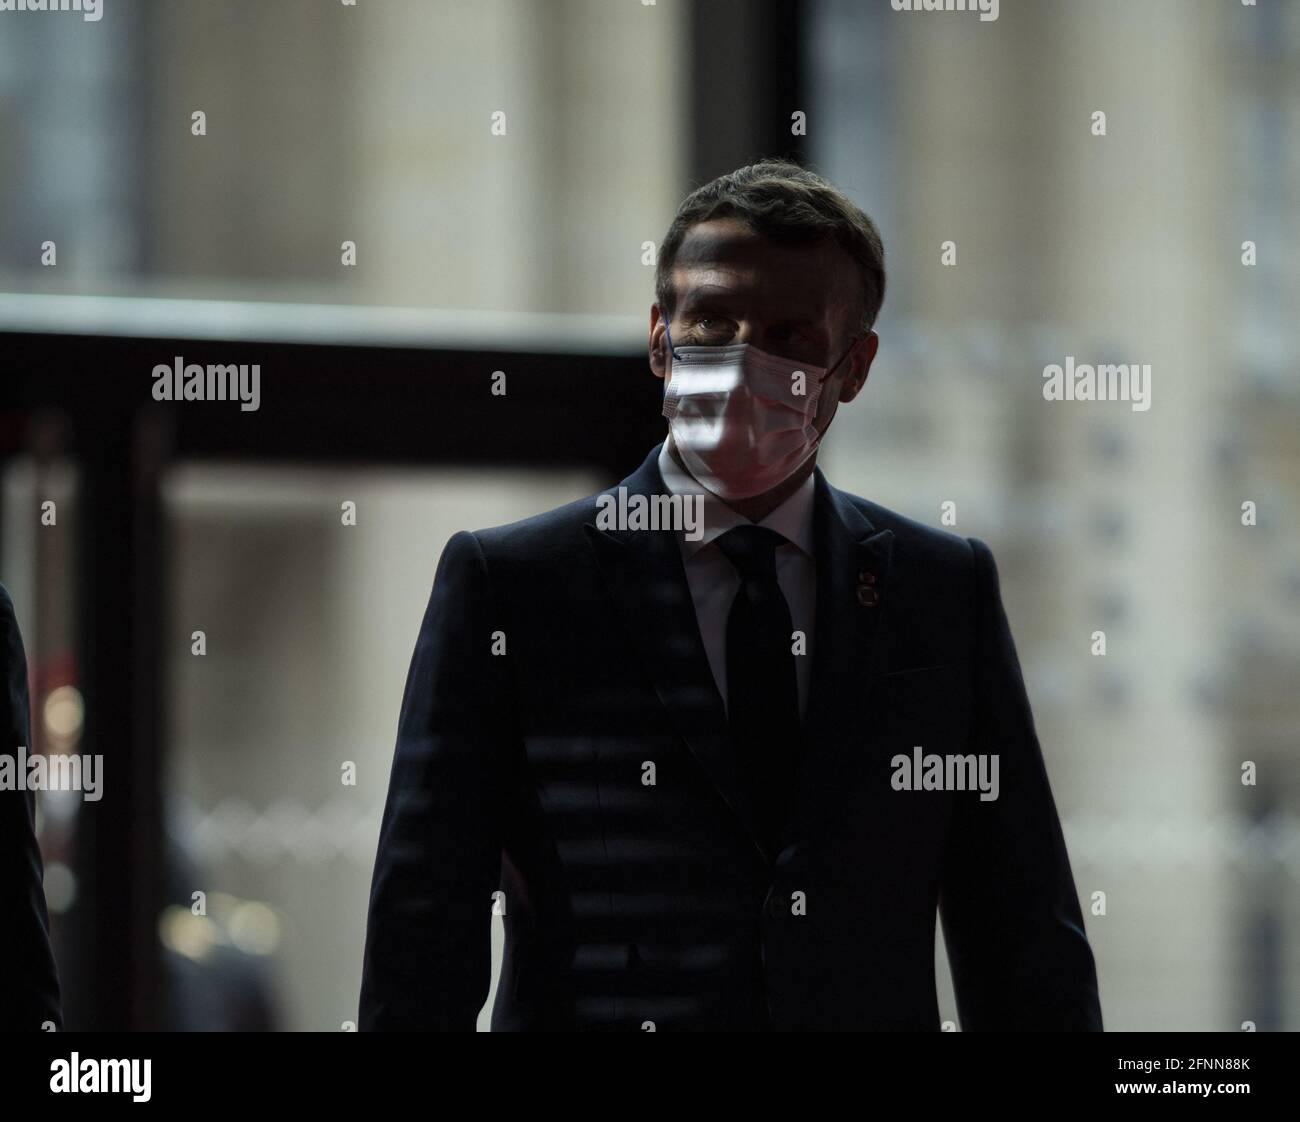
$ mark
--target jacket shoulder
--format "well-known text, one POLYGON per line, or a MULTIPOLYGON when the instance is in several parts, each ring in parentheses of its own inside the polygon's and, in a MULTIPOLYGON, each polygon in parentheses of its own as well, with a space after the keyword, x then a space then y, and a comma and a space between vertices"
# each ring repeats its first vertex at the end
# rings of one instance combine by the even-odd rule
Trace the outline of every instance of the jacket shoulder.
POLYGON ((596 521, 599 495, 606 492, 598 492, 547 511, 508 523, 474 530, 472 534, 487 557, 518 557, 543 556, 575 546, 581 546, 584 540, 583 524, 596 521))
POLYGON ((876 530, 891 530, 895 538, 895 551, 906 555, 909 561, 927 563, 946 568, 954 566, 969 570, 974 560, 974 540, 946 530, 927 525, 882 505, 841 491, 841 495, 856 507, 872 523, 876 530))

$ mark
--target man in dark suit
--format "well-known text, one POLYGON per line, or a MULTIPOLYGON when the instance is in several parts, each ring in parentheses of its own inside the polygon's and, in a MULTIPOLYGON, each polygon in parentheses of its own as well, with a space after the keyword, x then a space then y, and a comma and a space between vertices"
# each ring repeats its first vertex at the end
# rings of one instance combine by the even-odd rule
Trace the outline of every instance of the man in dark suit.
MULTIPOLYGON (((29 790, 0 789, 0 1031, 40 1031, 48 1023, 62 1030, 60 985, 48 935, 48 915, 43 889, 43 865, 34 829, 34 793, 29 790)), ((6 589, 0 585, 0 738, 0 751, 17 761, 18 747, 30 748, 28 687, 26 657, 11 599, 6 589)))
POLYGON ((832 487, 814 460, 838 406, 859 393, 879 344, 872 327, 884 295, 883 251, 872 221, 829 183, 789 163, 767 160, 705 185, 684 201, 661 247, 649 341, 650 366, 666 383, 667 440, 614 489, 509 526, 454 534, 443 551, 409 671, 372 887, 361 993, 361 1029, 472 1029, 490 988, 490 912, 503 909, 507 946, 491 1025, 494 1030, 938 1030, 933 941, 941 915, 964 1029, 1101 1030, 1095 969, 990 550, 982 542, 936 530, 832 487))

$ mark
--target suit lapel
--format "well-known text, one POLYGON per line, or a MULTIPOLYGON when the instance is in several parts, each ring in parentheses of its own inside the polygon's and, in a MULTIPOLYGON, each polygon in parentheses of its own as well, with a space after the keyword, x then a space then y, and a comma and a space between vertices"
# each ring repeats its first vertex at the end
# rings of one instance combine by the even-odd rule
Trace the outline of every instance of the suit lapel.
POLYGON ((893 556, 894 534, 889 530, 877 531, 867 517, 846 496, 828 483, 821 469, 817 467, 814 506, 814 532, 817 578, 814 664, 805 730, 811 737, 850 724, 860 716, 853 687, 865 686, 877 654, 893 556), (859 589, 875 591, 876 602, 859 600, 859 589))
POLYGON ((869 735, 864 704, 872 671, 880 660, 888 639, 889 578, 893 560, 894 534, 889 530, 878 530, 846 495, 829 484, 820 468, 815 468, 814 527, 817 580, 812 676, 804 723, 800 762, 799 794, 787 834, 797 837, 803 830, 800 817, 815 810, 818 769, 839 742, 863 743, 869 735), (875 601, 869 594, 859 598, 859 589, 874 591, 875 601))
MULTIPOLYGON (((771 859, 761 839, 757 815, 739 780, 725 709, 708 662, 675 532, 671 529, 655 530, 602 529, 591 523, 583 525, 610 595, 641 658, 645 672, 677 730, 718 791, 743 824, 762 858, 771 859)), ((618 486, 626 487, 628 496, 668 493, 657 468, 658 445, 640 468, 618 486)))

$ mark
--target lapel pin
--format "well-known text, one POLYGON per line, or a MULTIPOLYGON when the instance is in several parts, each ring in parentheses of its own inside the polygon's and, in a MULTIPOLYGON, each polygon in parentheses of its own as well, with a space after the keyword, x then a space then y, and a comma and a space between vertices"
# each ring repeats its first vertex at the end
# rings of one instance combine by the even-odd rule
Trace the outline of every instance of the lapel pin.
POLYGON ((876 582, 876 575, 868 570, 861 570, 858 574, 858 583, 856 591, 857 602, 861 607, 872 608, 878 605, 880 601, 880 593, 874 586, 876 582))

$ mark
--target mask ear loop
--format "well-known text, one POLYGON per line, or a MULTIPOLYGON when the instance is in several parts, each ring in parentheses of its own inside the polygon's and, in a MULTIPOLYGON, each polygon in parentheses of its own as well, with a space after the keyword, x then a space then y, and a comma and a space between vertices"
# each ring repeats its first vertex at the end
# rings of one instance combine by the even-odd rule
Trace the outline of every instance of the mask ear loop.
POLYGON ((670 353, 675 361, 680 361, 680 357, 678 356, 672 343, 669 324, 667 318, 665 321, 665 332, 667 339, 670 353))
POLYGON ((823 379, 823 382, 830 377, 857 344, 870 333, 870 328, 867 331, 861 332, 854 337, 849 346, 836 363, 828 369, 823 379))
MULTIPOLYGON (((827 370, 819 384, 822 388, 829 378, 857 344, 870 333, 871 329, 859 333, 855 336, 848 347, 837 362, 827 370)), ((817 435, 818 446, 825 434, 824 430, 817 435)), ((815 421, 810 420, 810 424, 815 428, 815 421)))

